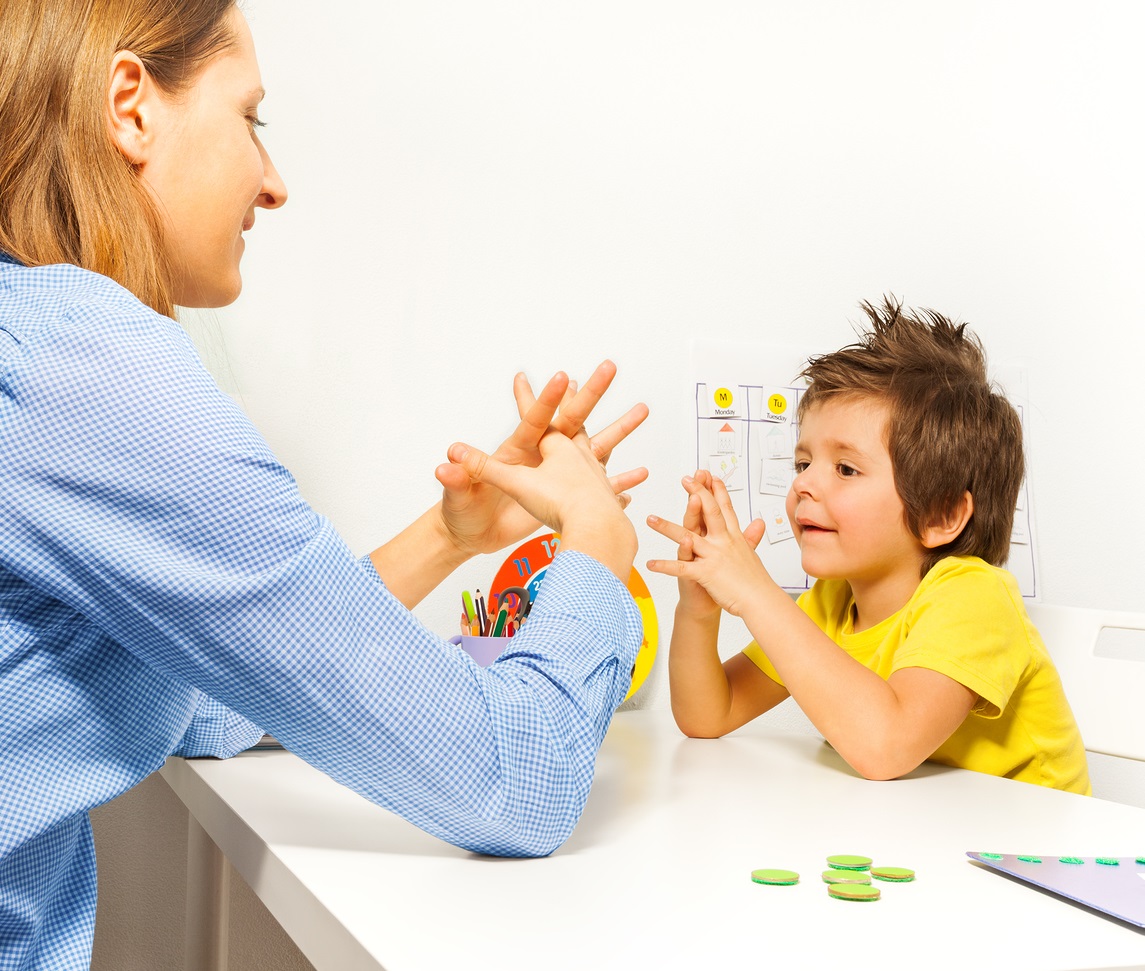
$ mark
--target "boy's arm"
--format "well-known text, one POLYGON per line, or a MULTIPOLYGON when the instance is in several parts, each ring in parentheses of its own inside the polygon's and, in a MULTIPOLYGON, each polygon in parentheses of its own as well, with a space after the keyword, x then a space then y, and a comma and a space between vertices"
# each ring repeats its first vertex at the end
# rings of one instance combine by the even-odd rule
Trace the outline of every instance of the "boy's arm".
POLYGON ((743 654, 737 654, 721 664, 717 651, 718 613, 712 618, 696 618, 681 603, 676 612, 669 654, 669 673, 671 704, 675 721, 682 732, 689 737, 715 738, 731 732, 788 697, 788 691, 765 674, 743 654))
MULTIPOLYGON (((679 593, 669 654, 670 697, 673 714, 680 731, 691 737, 718 737, 737 728, 787 697, 787 691, 752 665, 753 672, 742 669, 735 658, 721 665, 717 645, 721 608, 700 584, 686 577, 679 577, 679 593)), ((688 496, 682 524, 687 533, 703 537, 706 533, 702 506, 698 494, 688 496)), ((753 550, 762 537, 761 523, 755 522, 745 532, 745 541, 753 550)), ((677 549, 677 559, 687 561, 694 559, 691 543, 685 539, 677 549)), ((693 479, 706 489, 711 487, 712 478, 708 470, 697 470, 693 479)))
POLYGON ((924 761, 958 728, 969 714, 977 696, 965 686, 947 676, 925 668, 907 668, 894 672, 887 681, 860 663, 832 641, 797 605, 772 583, 776 597, 769 591, 743 615, 743 620, 808 718, 848 763, 867 779, 894 779, 911 771, 924 761))
MULTIPOLYGON (((730 498, 718 480, 710 486, 685 478, 685 488, 701 502, 704 523, 703 536, 650 516, 648 525, 691 550, 691 559, 648 562, 648 569, 699 583, 719 606, 742 618, 790 692, 819 731, 859 773, 868 778, 891 779, 914 769, 940 746, 968 715, 976 697, 969 689, 942 674, 922 668, 903 668, 886 681, 838 647, 772 580, 750 544, 740 533, 730 498)), ((755 667, 748 658, 728 660, 729 693, 740 683, 752 684, 744 665, 755 667)), ((724 732, 737 727, 728 704, 724 732)), ((741 716, 751 709, 737 709, 741 716)))

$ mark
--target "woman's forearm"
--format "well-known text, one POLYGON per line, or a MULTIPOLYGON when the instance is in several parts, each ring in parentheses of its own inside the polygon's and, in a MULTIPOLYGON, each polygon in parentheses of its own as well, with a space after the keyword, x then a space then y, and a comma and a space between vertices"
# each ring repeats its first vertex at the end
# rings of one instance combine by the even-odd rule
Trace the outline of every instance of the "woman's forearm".
POLYGON ((443 527, 439 503, 427 511, 404 530, 369 555, 376 570, 392 594, 406 607, 411 609, 455 570, 469 559, 469 554, 459 549, 443 527))

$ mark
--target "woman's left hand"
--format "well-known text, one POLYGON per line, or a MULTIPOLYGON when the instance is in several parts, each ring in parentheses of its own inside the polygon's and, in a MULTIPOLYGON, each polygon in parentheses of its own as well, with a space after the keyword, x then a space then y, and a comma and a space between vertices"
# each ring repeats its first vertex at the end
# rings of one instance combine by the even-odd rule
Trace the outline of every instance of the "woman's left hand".
MULTIPOLYGON (((602 466, 606 464, 614 448, 644 421, 649 411, 643 403, 632 406, 622 417, 590 439, 584 425, 610 385, 617 371, 612 361, 604 361, 579 391, 562 371, 555 374, 536 397, 523 372, 514 378, 514 393, 521 422, 491 456, 503 464, 535 466, 541 463, 540 440, 551 427, 570 438, 583 437, 602 466)), ((441 509, 442 524, 458 551, 467 555, 494 552, 526 537, 542 525, 515 501, 490 484, 473 482, 457 460, 464 448, 455 443, 448 452, 450 461, 436 468, 435 475, 444 488, 441 509)), ((627 491, 647 479, 647 469, 639 468, 608 478, 622 505, 628 504, 627 491)))

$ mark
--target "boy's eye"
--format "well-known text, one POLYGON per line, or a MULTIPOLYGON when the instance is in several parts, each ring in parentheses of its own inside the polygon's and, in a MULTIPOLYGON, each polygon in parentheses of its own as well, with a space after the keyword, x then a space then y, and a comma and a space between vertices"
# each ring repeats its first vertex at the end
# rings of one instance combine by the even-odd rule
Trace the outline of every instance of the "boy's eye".
POLYGON ((838 463, 835 468, 842 477, 852 477, 858 475, 858 470, 845 463, 838 463))
POLYGON ((800 474, 808 468, 809 464, 806 460, 797 460, 794 464, 794 469, 796 474, 800 474))

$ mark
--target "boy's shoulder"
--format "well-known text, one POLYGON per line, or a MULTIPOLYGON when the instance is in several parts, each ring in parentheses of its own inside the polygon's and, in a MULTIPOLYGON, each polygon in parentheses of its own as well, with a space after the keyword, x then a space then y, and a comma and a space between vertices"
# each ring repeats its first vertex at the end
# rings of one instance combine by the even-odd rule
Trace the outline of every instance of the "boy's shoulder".
POLYGON ((975 556, 948 556, 941 560, 923 577, 907 605, 907 611, 914 613, 941 603, 944 611, 964 611, 980 616, 991 614, 1015 615, 1025 621, 1027 615, 1017 579, 1005 568, 994 566, 975 556))
POLYGON ((931 586, 955 584, 961 585, 972 584, 1011 590, 1020 596, 1017 580, 1011 572, 1002 567, 995 566, 976 556, 947 556, 937 562, 920 581, 918 589, 922 590, 931 586))

